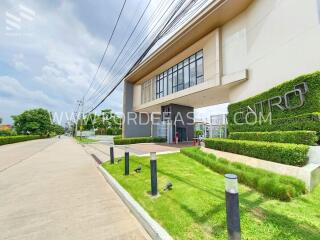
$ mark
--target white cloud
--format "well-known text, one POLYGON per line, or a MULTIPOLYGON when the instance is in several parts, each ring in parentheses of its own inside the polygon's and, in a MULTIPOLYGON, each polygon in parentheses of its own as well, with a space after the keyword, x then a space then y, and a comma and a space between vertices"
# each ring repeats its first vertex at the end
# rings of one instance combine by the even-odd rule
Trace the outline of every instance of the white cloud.
MULTIPOLYGON (((37 106, 41 105, 45 107, 54 107, 58 106, 61 102, 59 100, 50 98, 43 92, 39 90, 34 90, 28 89, 21 84, 17 79, 7 76, 0 76, 0 86, 1 84, 0 93, 0 98, 4 98, 9 97, 12 103, 13 102, 17 104, 22 104, 28 106, 37 106)), ((2 100, 1 103, 0 108, 4 108, 7 106, 1 106, 2 104, 2 100)))
POLYGON ((15 69, 19 71, 26 71, 30 70, 30 67, 24 62, 26 61, 24 55, 21 53, 17 54, 14 54, 13 56, 12 63, 15 69))

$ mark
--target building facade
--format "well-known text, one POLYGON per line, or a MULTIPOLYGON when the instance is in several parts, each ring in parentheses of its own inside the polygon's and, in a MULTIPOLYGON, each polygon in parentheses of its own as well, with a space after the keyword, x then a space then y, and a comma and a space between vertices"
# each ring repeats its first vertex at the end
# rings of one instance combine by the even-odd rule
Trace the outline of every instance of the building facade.
MULTIPOLYGON (((192 117, 193 109, 208 106, 239 101, 264 91, 282 82, 303 74, 320 69, 320 0, 216 0, 201 12, 149 56, 133 71, 126 77, 124 85, 124 109, 123 133, 125 137, 148 136, 156 135, 156 129, 161 124, 167 128, 166 135, 170 143, 177 132, 176 112, 166 110, 177 108, 183 113, 182 119, 192 117), (153 122, 156 117, 159 123, 154 126, 153 122), (133 114, 140 121, 133 121, 133 114), (170 119, 163 119, 167 114, 170 119)), ((186 136, 184 140, 191 140, 193 133, 193 127, 189 127, 189 120, 179 125, 179 134, 186 136)))

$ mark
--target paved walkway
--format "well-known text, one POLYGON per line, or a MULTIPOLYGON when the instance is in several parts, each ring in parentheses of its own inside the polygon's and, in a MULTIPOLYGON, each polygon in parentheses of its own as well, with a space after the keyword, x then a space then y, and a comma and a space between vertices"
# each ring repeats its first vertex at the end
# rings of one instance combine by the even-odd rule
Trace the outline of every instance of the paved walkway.
POLYGON ((113 190, 106 183, 103 177, 98 171, 93 160, 84 150, 81 146, 68 137, 60 139, 50 139, 33 141, 0 147, 0 192, 0 239, 26 239, 53 240, 66 239, 71 240, 92 239, 96 240, 103 239, 150 239, 147 234, 113 190))

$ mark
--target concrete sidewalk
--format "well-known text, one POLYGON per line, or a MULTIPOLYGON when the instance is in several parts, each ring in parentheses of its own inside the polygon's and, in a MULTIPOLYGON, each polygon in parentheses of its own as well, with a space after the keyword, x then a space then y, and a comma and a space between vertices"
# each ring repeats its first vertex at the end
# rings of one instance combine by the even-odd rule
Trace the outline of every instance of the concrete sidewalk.
MULTIPOLYGON (((113 190, 107 184, 96 168, 94 161, 84 150, 80 145, 70 138, 63 138, 42 149, 33 155, 0 172, 0 239, 30 239, 49 240, 66 239, 71 240, 90 239, 151 239, 147 234, 113 190)), ((12 161, 10 153, 0 149, 0 161, 12 161)), ((13 151, 19 151, 19 147, 15 147, 13 151)))

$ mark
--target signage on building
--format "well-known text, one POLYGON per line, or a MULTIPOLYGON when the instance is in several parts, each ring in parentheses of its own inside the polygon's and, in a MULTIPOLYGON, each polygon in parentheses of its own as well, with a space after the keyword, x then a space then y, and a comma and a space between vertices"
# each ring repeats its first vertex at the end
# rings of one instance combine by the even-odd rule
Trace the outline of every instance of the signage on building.
POLYGON ((265 116, 266 114, 271 115, 275 109, 283 111, 288 110, 299 108, 303 106, 305 102, 305 96, 308 91, 308 86, 306 82, 302 82, 302 83, 295 86, 292 90, 287 92, 282 96, 277 96, 257 102, 251 106, 247 106, 239 109, 234 115, 234 123, 243 123, 243 121, 248 122, 249 117, 254 115, 256 119, 261 116, 265 116))

